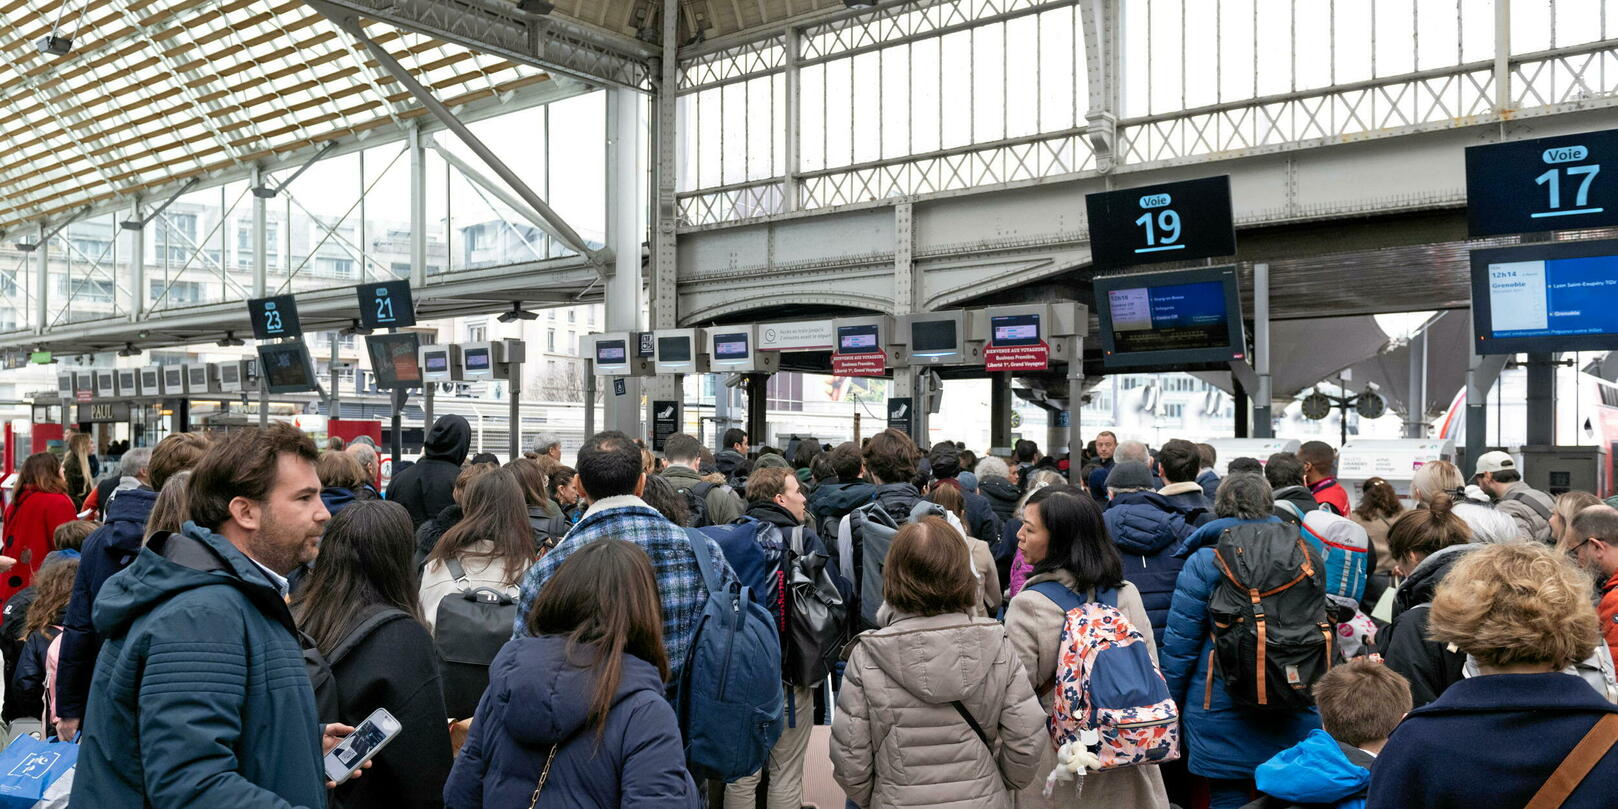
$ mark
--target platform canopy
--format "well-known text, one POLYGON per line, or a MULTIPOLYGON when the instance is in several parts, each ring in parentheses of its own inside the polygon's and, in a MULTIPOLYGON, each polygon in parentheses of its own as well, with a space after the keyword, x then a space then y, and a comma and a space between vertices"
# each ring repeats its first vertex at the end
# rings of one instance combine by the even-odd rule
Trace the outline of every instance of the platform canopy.
MULTIPOLYGON (((106 3, 65 0, 0 0, 0 137, 0 229, 10 241, 26 237, 33 223, 136 197, 160 203, 168 191, 193 178, 205 181, 267 160, 284 161, 335 139, 352 141, 417 118, 426 112, 350 38, 301 0, 122 0, 106 3), (72 38, 66 55, 43 54, 37 43, 52 34, 72 38)), ((504 104, 516 94, 545 93, 556 80, 543 69, 386 24, 370 22, 367 32, 444 101, 464 113, 504 104)))

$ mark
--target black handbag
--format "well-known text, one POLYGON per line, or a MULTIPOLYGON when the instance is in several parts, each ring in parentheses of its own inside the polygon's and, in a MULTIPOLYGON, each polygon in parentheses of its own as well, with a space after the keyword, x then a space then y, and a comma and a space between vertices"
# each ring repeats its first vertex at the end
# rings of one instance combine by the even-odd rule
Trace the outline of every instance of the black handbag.
POLYGON ((803 549, 803 531, 801 527, 793 531, 790 542, 790 563, 787 573, 790 602, 784 649, 783 679, 796 686, 812 687, 826 678, 835 665, 847 636, 848 607, 828 567, 829 557, 820 552, 805 553, 803 549))

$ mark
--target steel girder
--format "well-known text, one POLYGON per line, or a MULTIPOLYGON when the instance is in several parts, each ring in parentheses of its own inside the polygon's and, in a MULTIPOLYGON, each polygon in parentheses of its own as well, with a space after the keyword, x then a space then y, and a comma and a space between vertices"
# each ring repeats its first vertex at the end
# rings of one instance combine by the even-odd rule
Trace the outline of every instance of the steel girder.
POLYGON ((354 14, 417 32, 600 85, 611 85, 646 91, 651 89, 653 48, 637 40, 560 16, 537 16, 518 11, 514 5, 493 0, 325 0, 330 5, 344 9, 354 14))

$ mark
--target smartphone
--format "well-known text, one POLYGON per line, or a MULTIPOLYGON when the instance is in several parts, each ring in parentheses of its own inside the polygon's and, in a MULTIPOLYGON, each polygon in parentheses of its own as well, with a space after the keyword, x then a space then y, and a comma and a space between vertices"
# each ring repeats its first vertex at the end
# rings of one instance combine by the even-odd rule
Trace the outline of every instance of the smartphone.
POLYGON ((341 785, 398 735, 403 726, 385 708, 379 708, 370 715, 347 737, 325 756, 324 763, 327 780, 341 785))

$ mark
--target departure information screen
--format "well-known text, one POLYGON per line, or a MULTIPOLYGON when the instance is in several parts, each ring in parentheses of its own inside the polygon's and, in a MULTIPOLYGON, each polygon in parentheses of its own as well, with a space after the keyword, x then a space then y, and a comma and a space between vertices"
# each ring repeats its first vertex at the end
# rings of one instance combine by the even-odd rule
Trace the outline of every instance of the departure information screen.
POLYGON ((719 334, 715 336, 713 359, 717 361, 727 361, 744 360, 748 358, 748 336, 747 332, 719 334))
POLYGON ((1096 279, 1095 289, 1105 361, 1114 366, 1146 365, 1163 366, 1204 364, 1241 359, 1245 350, 1234 268, 1225 267, 1096 279))
POLYGON ((838 326, 838 353, 845 354, 865 354, 878 353, 882 350, 879 344, 879 327, 875 325, 838 326))
POLYGON ((1598 350, 1618 349, 1618 241, 1558 243, 1473 252, 1473 276, 1474 320, 1479 354, 1539 351, 1598 350))
POLYGON ((960 350, 955 319, 944 320, 916 320, 911 323, 911 351, 916 354, 949 354, 960 350))
POLYGON ((395 334, 366 336, 367 347, 378 388, 385 389, 416 387, 422 382, 422 371, 419 362, 419 335, 410 332, 395 334))
POLYGON ((1034 345, 1040 343, 1040 316, 1035 314, 996 316, 991 318, 991 347, 1000 347, 1034 345))
POLYGON ((485 371, 490 369, 490 348, 469 348, 463 352, 463 364, 466 371, 485 371))
POLYGON ((666 363, 681 363, 691 361, 691 351, 692 337, 682 335, 670 337, 657 337, 657 343, 658 361, 666 363))
POLYGON ((306 346, 301 342, 276 344, 261 344, 258 348, 261 367, 266 388, 271 393, 285 393, 312 390, 316 387, 306 346))
POLYGON ((627 350, 625 340, 601 340, 596 343, 596 364, 613 365, 626 363, 627 350))

